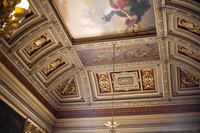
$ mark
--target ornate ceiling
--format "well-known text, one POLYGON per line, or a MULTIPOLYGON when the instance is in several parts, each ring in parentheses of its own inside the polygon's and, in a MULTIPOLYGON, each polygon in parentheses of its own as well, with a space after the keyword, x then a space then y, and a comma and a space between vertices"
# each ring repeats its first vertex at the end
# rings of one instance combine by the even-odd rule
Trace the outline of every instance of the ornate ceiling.
POLYGON ((174 111, 181 112, 198 108, 200 100, 200 45, 200 6, 199 1, 191 0, 148 0, 129 1, 124 8, 126 12, 119 11, 114 14, 110 20, 104 18, 108 12, 109 5, 117 1, 107 0, 55 0, 51 1, 45 0, 34 0, 30 2, 30 10, 21 24, 19 29, 13 33, 10 37, 3 35, 0 43, 0 55, 1 61, 29 90, 54 115, 58 118, 68 118, 94 116, 107 116, 111 115, 112 97, 112 93, 115 92, 115 111, 116 115, 124 115, 139 114, 174 111), (113 72, 113 58, 115 61, 115 72, 113 72), (113 57, 113 46, 115 46, 115 57, 113 57), (172 107, 178 107, 177 111, 172 107))

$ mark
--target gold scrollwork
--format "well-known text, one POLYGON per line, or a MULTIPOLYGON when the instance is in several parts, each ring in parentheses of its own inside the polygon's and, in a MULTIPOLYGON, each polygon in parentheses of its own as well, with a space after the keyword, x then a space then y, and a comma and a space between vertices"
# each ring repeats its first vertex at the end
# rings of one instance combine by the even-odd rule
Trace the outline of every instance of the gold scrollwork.
POLYGON ((194 87, 198 87, 199 85, 199 79, 200 81, 199 77, 196 76, 192 73, 184 69, 179 68, 181 69, 179 69, 180 79, 180 87, 183 88, 194 87))
POLYGON ((200 29, 199 25, 193 23, 185 20, 185 19, 178 18, 177 21, 178 27, 183 28, 189 31, 198 35, 200 35, 200 29))
POLYGON ((49 75, 58 68, 64 64, 65 64, 65 62, 63 58, 61 57, 58 58, 53 62, 48 65, 42 70, 45 75, 48 76, 49 75))
POLYGON ((199 62, 200 62, 200 54, 197 52, 191 50, 185 47, 179 45, 178 48, 178 52, 189 57, 190 58, 191 58, 199 62))
POLYGON ((153 70, 151 68, 150 70, 144 69, 146 70, 142 70, 142 74, 143 88, 145 90, 155 89, 155 85, 154 80, 153 70))
POLYGON ((37 38, 31 43, 25 47, 26 52, 31 56, 32 55, 41 48, 52 41, 51 40, 48 36, 49 35, 45 34, 37 38))
POLYGON ((57 90, 63 95, 77 95, 77 93, 75 81, 74 77, 70 77, 67 81, 60 85, 57 90))
POLYGON ((109 78, 108 73, 99 73, 97 74, 99 85, 99 89, 101 93, 111 92, 111 84, 109 78))
POLYGON ((122 92, 125 91, 137 91, 141 90, 139 83, 138 76, 139 78, 138 71, 133 71, 131 72, 127 72, 115 73, 114 72, 115 76, 111 75, 113 76, 114 84, 114 91, 122 92))

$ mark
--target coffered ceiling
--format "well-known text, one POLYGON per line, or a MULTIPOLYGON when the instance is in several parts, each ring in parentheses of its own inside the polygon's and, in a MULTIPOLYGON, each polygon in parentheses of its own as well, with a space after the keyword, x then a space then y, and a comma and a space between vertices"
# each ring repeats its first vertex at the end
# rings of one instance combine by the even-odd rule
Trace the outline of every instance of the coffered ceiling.
POLYGON ((1 61, 41 102, 54 115, 59 118, 107 116, 111 115, 112 99, 113 91, 115 101, 116 115, 123 115, 140 114, 164 112, 178 112, 199 109, 200 83, 200 21, 200 6, 199 1, 191 0, 128 0, 123 11, 118 10, 110 19, 105 17, 111 10, 110 6, 117 1, 113 0, 55 0, 51 1, 45 0, 34 0, 30 2, 30 10, 21 24, 19 29, 9 37, 4 34, 1 39, 0 52, 1 61), (115 54, 113 57, 113 50, 115 50, 115 54), (116 62, 113 68, 113 61, 116 62))

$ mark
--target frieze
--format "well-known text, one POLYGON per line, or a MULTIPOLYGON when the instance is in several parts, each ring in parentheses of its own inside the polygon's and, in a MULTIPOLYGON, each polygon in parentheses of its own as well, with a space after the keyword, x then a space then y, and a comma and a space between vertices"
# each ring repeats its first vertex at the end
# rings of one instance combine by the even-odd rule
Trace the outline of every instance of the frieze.
MULTIPOLYGON (((159 47, 158 43, 156 42, 152 43, 148 43, 132 45, 118 46, 116 48, 116 53, 115 57, 116 63, 127 63, 134 62, 149 61, 160 60, 159 47)), ((106 47, 102 48, 94 49, 80 50, 76 51, 82 62, 84 66, 91 66, 102 65, 111 64, 113 63, 112 58, 113 52, 113 48, 111 47, 104 48, 106 47)))
POLYGON ((62 84, 57 88, 58 92, 62 95, 77 95, 78 93, 77 94, 76 82, 74 77, 70 77, 67 81, 62 84))
POLYGON ((179 53, 188 57, 200 63, 200 54, 197 52, 187 48, 183 46, 178 45, 178 53, 179 53))
MULTIPOLYGON (((167 98, 158 99, 156 100, 157 99, 149 100, 151 99, 144 100, 146 99, 137 100, 131 99, 133 100, 127 100, 126 102, 124 101, 116 101, 115 103, 115 107, 119 107, 136 106, 153 105, 165 105, 170 103, 173 104, 181 104, 186 103, 184 104, 191 103, 198 103, 200 102, 200 98, 199 97, 187 98, 182 98, 180 97, 175 99, 167 98)), ((91 108, 102 107, 102 104, 97 102, 91 102, 93 103, 83 104, 68 104, 67 106, 68 108, 72 108, 77 109, 81 107, 82 109, 90 107, 88 108, 91 108)), ((111 107, 112 105, 112 103, 110 102, 105 102, 103 105, 105 107, 111 107)))
POLYGON ((61 57, 58 58, 54 61, 49 64, 44 68, 43 67, 42 71, 47 78, 53 71, 54 71, 63 65, 66 64, 64 59, 61 57))
POLYGON ((182 29, 186 30, 195 34, 199 36, 200 34, 200 26, 191 22, 184 19, 178 18, 177 19, 177 26, 182 29))
POLYGON ((51 41, 52 43, 52 41, 47 34, 43 34, 45 35, 42 35, 34 40, 33 41, 33 42, 29 44, 25 47, 25 51, 27 52, 29 56, 31 56, 35 53, 40 49, 46 45, 48 45, 51 41))

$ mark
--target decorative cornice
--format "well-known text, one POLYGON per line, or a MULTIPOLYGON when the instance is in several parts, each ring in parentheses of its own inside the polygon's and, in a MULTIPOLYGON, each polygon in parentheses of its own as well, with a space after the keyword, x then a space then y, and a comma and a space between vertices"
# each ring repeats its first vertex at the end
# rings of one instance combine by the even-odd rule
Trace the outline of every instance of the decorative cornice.
MULTIPOLYGON (((199 112, 200 108, 200 103, 196 104, 190 104, 176 105, 158 106, 154 106, 138 107, 120 108, 115 108, 113 114, 116 116, 135 115, 154 114, 173 113, 193 112, 199 112)), ((111 116, 112 114, 112 109, 110 108, 108 109, 97 109, 73 110, 68 110, 58 111, 56 115, 57 118, 68 118, 93 117, 100 117, 111 116)))

